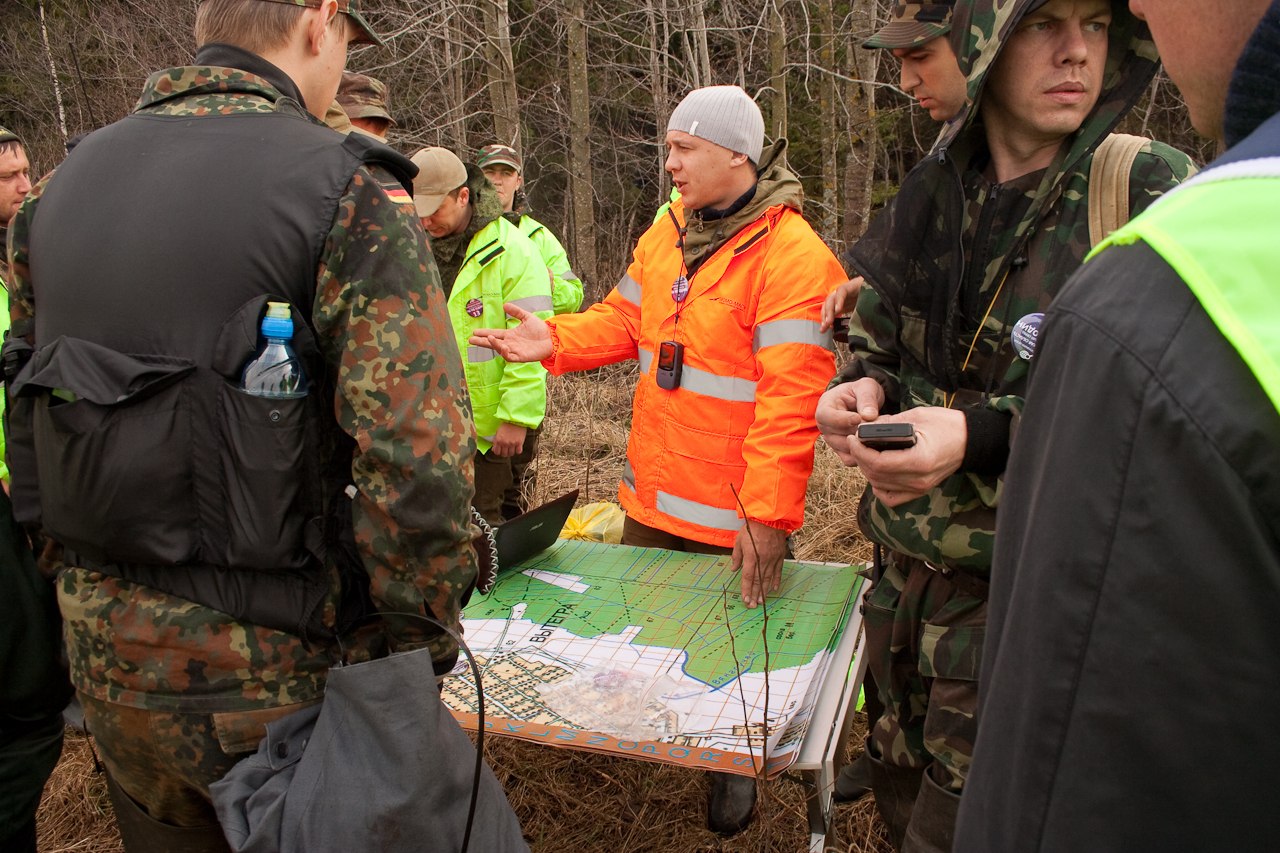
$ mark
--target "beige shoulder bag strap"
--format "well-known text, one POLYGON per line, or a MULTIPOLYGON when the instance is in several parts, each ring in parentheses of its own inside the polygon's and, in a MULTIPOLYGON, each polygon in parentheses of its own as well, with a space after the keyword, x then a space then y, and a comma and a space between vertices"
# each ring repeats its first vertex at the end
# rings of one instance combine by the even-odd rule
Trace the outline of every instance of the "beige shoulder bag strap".
POLYGON ((1096 246, 1111 233, 1126 223, 1129 218, 1130 173, 1137 154, 1151 140, 1145 137, 1116 133, 1112 133, 1095 150, 1090 168, 1088 207, 1091 246, 1096 246))

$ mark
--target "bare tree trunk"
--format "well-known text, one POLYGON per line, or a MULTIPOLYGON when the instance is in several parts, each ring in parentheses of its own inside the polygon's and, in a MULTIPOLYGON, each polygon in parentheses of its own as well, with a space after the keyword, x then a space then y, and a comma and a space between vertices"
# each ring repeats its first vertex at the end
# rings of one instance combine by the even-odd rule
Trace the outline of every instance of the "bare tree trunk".
MULTIPOLYGON (((670 116, 668 84, 670 77, 669 56, 665 48, 667 41, 667 15, 666 0, 647 0, 646 14, 649 42, 649 86, 654 108, 655 126, 660 137, 664 136, 670 116)), ((668 177, 663 167, 665 160, 665 150, 659 145, 656 167, 660 176, 658 206, 666 201, 669 193, 668 177)))
POLYGON ((462 34, 465 30, 462 11, 455 6, 446 16, 441 41, 443 45, 442 66, 445 70, 448 111, 445 116, 450 149, 465 159, 469 150, 465 117, 462 112, 462 105, 466 102, 463 75, 462 34))
MULTIPOLYGON (((845 84, 849 121, 847 134, 851 144, 846 159, 845 218, 842 236, 849 246, 860 237, 866 228, 870 212, 874 172, 879 142, 876 124, 875 85, 881 50, 860 50, 851 39, 846 48, 846 67, 852 70, 856 80, 845 84)), ((872 32, 877 25, 875 0, 855 0, 851 10, 851 30, 856 33, 872 32)))
POLYGON ((486 33, 486 61, 488 66, 490 95, 493 112, 495 135, 498 141, 512 146, 519 150, 521 146, 518 98, 510 36, 510 21, 507 0, 487 0, 484 17, 486 33))
POLYGON ((773 0, 770 9, 770 24, 768 37, 770 78, 769 117, 766 127, 767 135, 774 140, 785 138, 787 134, 787 44, 786 23, 784 12, 788 0, 773 0))
POLYGON ((837 127, 837 84, 835 74, 835 32, 833 0, 819 0, 818 9, 820 34, 819 51, 819 61, 823 74, 818 82, 822 162, 822 217, 820 223, 820 232, 829 240, 837 237, 839 220, 839 186, 838 165, 839 141, 837 127))
POLYGON ((569 122, 569 159, 570 199, 573 227, 574 267, 589 284, 597 281, 597 253, 591 166, 591 123, 589 93, 587 26, 585 16, 585 0, 567 0, 568 34, 569 122))
POLYGON ((711 74, 706 13, 706 0, 696 0, 693 7, 694 21, 693 33, 695 48, 695 60, 699 71, 698 78, 701 82, 697 85, 704 86, 711 85, 714 81, 711 74))

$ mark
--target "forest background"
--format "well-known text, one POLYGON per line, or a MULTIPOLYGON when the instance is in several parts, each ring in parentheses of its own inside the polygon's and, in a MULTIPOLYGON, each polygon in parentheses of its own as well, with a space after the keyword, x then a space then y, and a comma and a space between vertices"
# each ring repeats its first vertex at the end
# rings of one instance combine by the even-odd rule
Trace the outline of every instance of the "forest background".
MULTIPOLYGON (((860 42, 888 19, 889 0, 445 0, 361 0, 386 47, 354 49, 347 66, 387 82, 396 120, 388 141, 406 155, 426 145, 444 145, 468 159, 482 146, 500 140, 522 150, 532 213, 560 236, 586 285, 587 305, 603 297, 625 270, 632 246, 668 193, 662 138, 671 109, 694 86, 739 83, 761 103, 769 138, 788 137, 790 165, 805 185, 805 215, 838 255, 848 248, 935 138, 938 129, 898 88, 898 63, 885 52, 860 49, 860 42)), ((485 749, 536 853, 630 853, 684 850, 754 853, 807 849, 804 789, 791 775, 762 787, 757 819, 742 835, 723 840, 704 829, 703 773, 491 737, 485 749)), ((36 177, 61 161, 67 140, 117 120, 131 109, 148 74, 190 59, 196 0, 0 0, 0 123, 23 138, 36 177)), ((635 362, 553 380, 538 461, 535 501, 580 487, 584 500, 613 500, 623 466, 635 362)), ((39 821, 40 851, 121 851, 101 777, 86 737, 70 732, 62 762, 47 787, 39 821)), ((863 482, 819 443, 795 554, 802 559, 853 562, 868 557, 852 511, 863 482)), ((1161 74, 1119 129, 1169 142, 1203 163, 1215 155, 1211 145, 1193 134, 1178 93, 1161 74)), ((889 849, 869 798, 837 810, 829 852, 880 853, 889 849)), ((859 714, 849 742, 857 753, 866 723, 859 714)))
MULTIPOLYGON (((531 212, 561 236, 576 270, 588 284, 588 303, 604 295, 624 271, 631 247, 669 191, 661 145, 670 111, 692 87, 736 82, 757 98, 765 115, 768 138, 788 137, 790 166, 804 181, 807 218, 838 255, 862 234, 870 213, 888 198, 934 138, 938 128, 899 91, 897 62, 884 51, 862 49, 859 43, 888 18, 888 0, 455 0, 438 4, 416 0, 366 0, 362 5, 388 45, 353 49, 347 66, 387 82, 397 123, 388 141, 407 155, 426 145, 445 145, 468 160, 479 147, 499 140, 523 152, 531 212)), ((68 139, 116 120, 130 111, 149 72, 188 61, 193 52, 194 0, 3 0, 0 4, 0 123, 23 137, 36 176, 60 162, 68 139)), ((1121 128, 1168 142, 1202 161, 1214 153, 1191 131, 1177 91, 1161 75, 1121 128)))

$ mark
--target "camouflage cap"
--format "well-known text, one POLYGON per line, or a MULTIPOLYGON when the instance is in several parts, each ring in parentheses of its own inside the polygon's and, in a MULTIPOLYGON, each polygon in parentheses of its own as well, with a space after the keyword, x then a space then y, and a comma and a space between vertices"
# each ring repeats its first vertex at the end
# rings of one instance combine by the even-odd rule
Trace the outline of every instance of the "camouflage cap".
POLYGON ((438 210, 447 195, 467 183, 468 177, 467 168, 455 154, 443 147, 427 147, 416 152, 410 159, 419 170, 413 181, 415 207, 420 218, 429 217, 438 210))
POLYGON ((476 163, 482 170, 495 165, 507 165, 513 168, 518 173, 522 173, 522 159, 516 150, 510 146, 499 144, 491 144, 481 149, 478 153, 476 163))
POLYGON ((324 123, 332 129, 343 134, 347 134, 353 131, 354 127, 339 102, 335 99, 329 106, 323 118, 324 123))
POLYGON ((344 71, 336 97, 344 112, 351 118, 384 118, 393 125, 398 124, 389 112, 389 96, 386 84, 379 80, 370 76, 349 71, 344 71))
POLYGON ((914 47, 948 33, 951 28, 951 18, 954 2, 895 3, 892 9, 890 22, 861 44, 863 48, 874 49, 897 49, 914 47))
MULTIPOLYGON (((360 12, 360 0, 336 0, 338 11, 347 15, 356 26, 358 33, 355 42, 373 44, 381 46, 385 43, 371 28, 360 12)), ((262 0, 262 2, 274 2, 313 8, 319 8, 322 4, 322 0, 262 0)))
POLYGON ((21 142, 20 138, 15 134, 2 126, 0 126, 0 143, 13 142, 21 142))

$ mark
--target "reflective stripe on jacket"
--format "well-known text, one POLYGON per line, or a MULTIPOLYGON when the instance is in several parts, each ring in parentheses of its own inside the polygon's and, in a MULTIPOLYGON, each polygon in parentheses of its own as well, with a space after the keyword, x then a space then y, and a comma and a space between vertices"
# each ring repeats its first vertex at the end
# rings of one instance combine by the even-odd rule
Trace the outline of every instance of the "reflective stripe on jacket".
MULTIPOLYGON (((640 238, 626 275, 604 300, 582 313, 553 319, 554 354, 544 364, 556 374, 638 357, 641 375, 635 392, 626 468, 619 492, 620 501, 632 519, 670 533, 710 544, 730 546, 745 517, 788 531, 800 528, 817 433, 814 417, 817 401, 835 370, 829 335, 819 333, 820 309, 825 296, 846 277, 835 257, 796 210, 779 203, 734 235, 691 276, 687 299, 677 305, 671 287, 684 270, 677 229, 670 216, 658 221, 640 238), (654 380, 659 343, 670 339, 684 344, 681 386, 665 391, 654 380)), ((683 222, 684 208, 678 201, 671 208, 683 222)))
POLYGON ((580 308, 583 298, 583 284, 572 268, 563 245, 546 226, 530 216, 524 214, 519 221, 520 231, 528 237, 538 250, 551 276, 553 310, 556 315, 575 312, 580 308))
POLYGON ((546 406, 546 372, 539 363, 510 364, 489 349, 467 345, 472 331, 478 328, 498 328, 517 325, 503 310, 504 302, 512 302, 546 320, 553 315, 548 271, 536 247, 507 220, 500 216, 481 229, 470 241, 466 260, 460 268, 448 300, 448 308, 465 371, 477 434, 477 449, 486 453, 491 447, 498 428, 503 421, 533 429, 542 423, 546 406))

